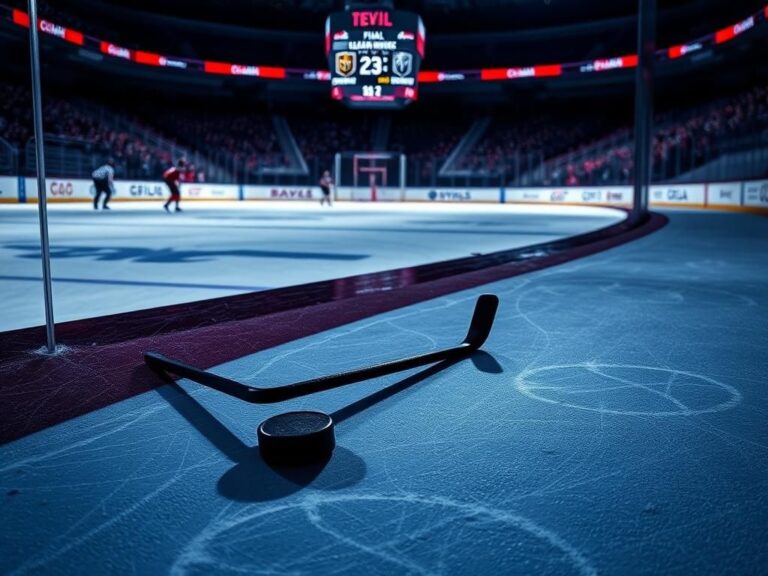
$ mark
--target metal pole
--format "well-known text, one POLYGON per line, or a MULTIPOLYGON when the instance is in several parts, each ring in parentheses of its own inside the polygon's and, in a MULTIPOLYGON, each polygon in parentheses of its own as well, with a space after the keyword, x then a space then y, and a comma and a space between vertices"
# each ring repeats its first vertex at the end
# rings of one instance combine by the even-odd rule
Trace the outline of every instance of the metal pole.
POLYGON ((47 209, 47 192, 45 180, 44 140, 39 55, 36 0, 28 0, 30 20, 30 53, 32 78, 34 131, 35 135, 39 218, 41 245, 43 281, 46 324, 46 346, 49 353, 54 353, 56 348, 53 303, 47 209))
POLYGON ((406 185, 406 172, 407 168, 406 163, 407 162, 405 153, 400 153, 400 197, 401 201, 405 201, 406 185))
POLYGON ((647 216, 652 163, 653 107, 653 93, 655 40, 656 0, 639 0, 638 19, 638 63, 635 76, 635 130, 634 165, 635 169, 634 182, 633 207, 629 217, 630 223, 637 224, 647 216))
MULTIPOLYGON (((336 193, 338 194, 338 189, 341 184, 342 175, 341 174, 341 155, 338 151, 334 156, 334 180, 336 193)), ((338 200, 338 196, 333 199, 338 200)))

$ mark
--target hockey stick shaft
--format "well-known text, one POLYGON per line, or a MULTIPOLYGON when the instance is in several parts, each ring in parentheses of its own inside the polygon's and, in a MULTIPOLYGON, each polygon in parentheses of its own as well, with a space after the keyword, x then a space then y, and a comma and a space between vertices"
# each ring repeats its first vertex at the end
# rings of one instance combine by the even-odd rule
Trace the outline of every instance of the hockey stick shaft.
POLYGON ((253 387, 197 368, 154 352, 145 352, 145 361, 151 368, 173 373, 251 403, 273 403, 323 391, 445 360, 458 359, 467 356, 479 348, 485 341, 490 332, 498 304, 498 298, 493 295, 482 295, 477 302, 465 342, 453 347, 359 369, 272 388, 253 387))

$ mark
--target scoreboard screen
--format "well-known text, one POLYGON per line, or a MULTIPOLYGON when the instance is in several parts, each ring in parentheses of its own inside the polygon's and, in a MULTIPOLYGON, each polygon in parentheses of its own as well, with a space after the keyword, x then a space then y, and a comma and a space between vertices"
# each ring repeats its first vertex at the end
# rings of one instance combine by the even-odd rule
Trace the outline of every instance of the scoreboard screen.
POLYGON ((417 77, 425 45, 425 30, 420 17, 413 13, 391 10, 350 10, 331 14, 326 21, 325 44, 331 76, 331 96, 354 108, 401 108, 417 98, 418 92, 417 77))

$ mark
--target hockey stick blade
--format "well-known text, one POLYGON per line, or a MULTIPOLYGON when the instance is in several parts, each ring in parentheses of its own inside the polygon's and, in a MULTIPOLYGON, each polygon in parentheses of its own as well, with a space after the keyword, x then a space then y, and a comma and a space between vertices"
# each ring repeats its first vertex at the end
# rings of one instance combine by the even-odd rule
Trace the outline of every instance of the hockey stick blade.
POLYGON ((498 307, 499 301, 498 296, 491 294, 483 294, 477 300, 467 335, 464 341, 467 344, 474 350, 479 349, 485 342, 490 334, 498 307))

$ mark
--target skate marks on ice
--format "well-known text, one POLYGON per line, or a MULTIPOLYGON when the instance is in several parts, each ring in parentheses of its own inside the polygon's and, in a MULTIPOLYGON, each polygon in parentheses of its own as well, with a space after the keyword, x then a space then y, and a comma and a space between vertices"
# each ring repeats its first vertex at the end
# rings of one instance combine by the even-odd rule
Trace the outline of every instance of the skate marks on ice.
POLYGON ((223 510, 180 553, 170 571, 175 576, 231 571, 264 574, 304 573, 310 566, 312 573, 355 574, 365 565, 374 573, 425 574, 470 573, 547 573, 591 575, 597 573, 586 557, 576 548, 556 533, 521 515, 505 510, 487 507, 480 503, 467 503, 440 496, 406 492, 391 494, 355 492, 349 493, 308 494, 302 498, 265 507, 253 505, 239 509, 223 510), (286 544, 283 536, 286 530, 297 530, 304 534, 301 550, 286 544), (467 554, 468 546, 474 553, 467 554))
POLYGON ((681 370, 651 366, 612 364, 601 364, 585 362, 571 365, 553 365, 527 369, 520 373, 515 380, 516 389, 530 398, 571 408, 609 414, 635 416, 687 416, 724 411, 733 408, 741 402, 742 396, 736 388, 703 375, 681 370))

